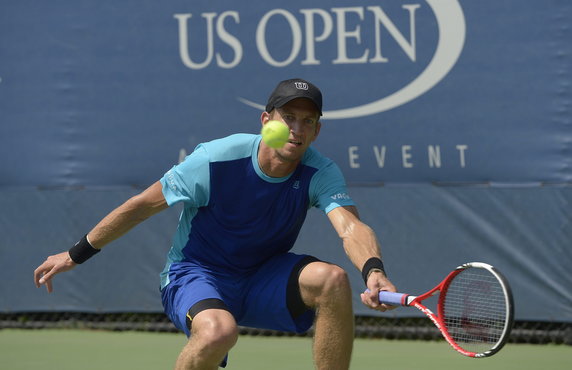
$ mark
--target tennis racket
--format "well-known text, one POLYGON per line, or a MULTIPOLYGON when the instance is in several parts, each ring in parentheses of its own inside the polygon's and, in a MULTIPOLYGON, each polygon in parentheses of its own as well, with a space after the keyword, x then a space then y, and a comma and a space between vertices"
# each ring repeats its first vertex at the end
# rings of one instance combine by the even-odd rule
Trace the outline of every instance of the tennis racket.
POLYGON ((512 294, 507 281, 498 270, 488 264, 477 262, 471 262, 458 267, 433 289, 419 296, 382 291, 378 294, 380 302, 393 305, 412 306, 420 310, 430 318, 450 345, 457 351, 463 355, 475 358, 480 358, 492 356, 500 350, 508 339, 512 326, 514 312, 512 294), (438 294, 437 315, 423 304, 424 300, 438 294))

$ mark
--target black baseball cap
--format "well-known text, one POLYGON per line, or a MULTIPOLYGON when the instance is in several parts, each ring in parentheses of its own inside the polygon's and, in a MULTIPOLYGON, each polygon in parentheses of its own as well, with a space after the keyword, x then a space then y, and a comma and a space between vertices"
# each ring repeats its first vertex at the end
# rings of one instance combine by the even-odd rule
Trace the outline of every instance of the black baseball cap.
POLYGON ((298 78, 285 80, 280 82, 271 94, 266 105, 266 112, 272 111, 272 109, 281 107, 290 101, 297 98, 306 98, 311 100, 316 106, 321 117, 322 113, 322 95, 319 89, 311 83, 305 80, 298 78))

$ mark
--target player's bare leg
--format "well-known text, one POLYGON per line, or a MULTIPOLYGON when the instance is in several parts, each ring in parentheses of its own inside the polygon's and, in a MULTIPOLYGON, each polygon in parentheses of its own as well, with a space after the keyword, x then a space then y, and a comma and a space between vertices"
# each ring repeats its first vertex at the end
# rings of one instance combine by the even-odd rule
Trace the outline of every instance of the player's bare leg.
POLYGON ((193 320, 192 324, 191 337, 181 352, 176 363, 175 370, 193 370, 197 369, 204 370, 217 369, 227 353, 235 344, 238 338, 238 327, 233 317, 228 311, 216 309, 208 309, 197 314, 193 320))
POLYGON ((344 270, 337 266, 320 262, 309 263, 302 271, 299 280, 302 299, 307 305, 316 309, 316 315, 314 341, 314 361, 317 369, 338 370, 345 370, 349 369, 354 336, 354 321, 350 285, 347 275, 344 270))

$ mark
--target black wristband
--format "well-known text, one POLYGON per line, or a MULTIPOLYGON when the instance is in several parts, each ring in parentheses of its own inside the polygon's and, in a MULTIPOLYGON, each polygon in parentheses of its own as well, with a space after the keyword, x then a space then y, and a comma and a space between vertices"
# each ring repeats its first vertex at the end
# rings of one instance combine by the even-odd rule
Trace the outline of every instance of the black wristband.
POLYGON ((372 257, 366 261, 362 269, 362 277, 364 281, 364 282, 367 286, 367 281, 370 271, 373 269, 379 270, 385 274, 383 263, 380 259, 376 257, 372 257))
POLYGON ((100 249, 97 249, 92 246, 87 239, 87 233, 83 238, 78 241, 73 247, 69 249, 69 254, 71 259, 77 264, 81 264, 86 261, 93 256, 101 251, 100 249))

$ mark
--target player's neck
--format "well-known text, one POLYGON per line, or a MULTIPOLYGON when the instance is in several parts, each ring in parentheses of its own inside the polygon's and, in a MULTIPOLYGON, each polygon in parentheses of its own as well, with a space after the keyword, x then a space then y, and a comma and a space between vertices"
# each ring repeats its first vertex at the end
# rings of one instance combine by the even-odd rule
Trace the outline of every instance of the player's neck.
POLYGON ((262 144, 259 148, 258 157, 258 163, 262 172, 268 176, 278 178, 287 176, 293 172, 294 172, 300 161, 299 159, 291 159, 283 156, 277 151, 262 144))

